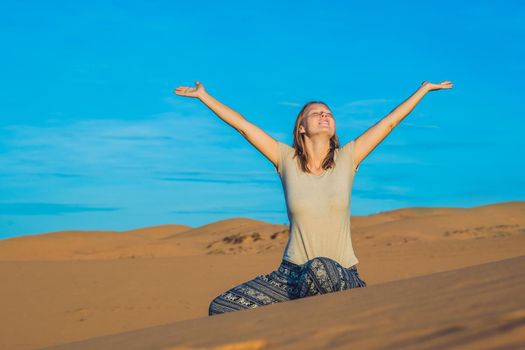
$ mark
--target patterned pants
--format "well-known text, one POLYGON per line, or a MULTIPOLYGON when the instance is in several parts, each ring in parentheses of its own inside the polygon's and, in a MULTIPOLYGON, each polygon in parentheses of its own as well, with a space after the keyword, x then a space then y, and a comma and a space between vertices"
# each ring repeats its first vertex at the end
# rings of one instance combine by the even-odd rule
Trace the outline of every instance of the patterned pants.
POLYGON ((345 268, 335 261, 326 257, 316 257, 301 265, 298 265, 283 259, 278 269, 268 274, 260 275, 253 279, 236 286, 216 297, 209 306, 209 316, 229 312, 258 307, 285 301, 354 288, 366 287, 366 283, 359 276, 356 265, 349 268, 345 268))

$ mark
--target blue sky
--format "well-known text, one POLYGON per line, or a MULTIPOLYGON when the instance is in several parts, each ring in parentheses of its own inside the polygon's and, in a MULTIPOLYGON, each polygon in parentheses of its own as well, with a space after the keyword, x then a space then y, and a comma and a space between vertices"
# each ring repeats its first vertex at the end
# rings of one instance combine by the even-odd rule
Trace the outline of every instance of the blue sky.
POLYGON ((272 164, 235 131, 197 100, 173 95, 173 88, 202 81, 208 92, 281 141, 292 144, 293 123, 302 104, 313 99, 327 101, 337 120, 337 132, 342 144, 357 137, 411 95, 423 81, 453 81, 454 89, 430 92, 404 121, 361 163, 352 192, 352 215, 365 215, 403 207, 420 206, 467 207, 525 199, 523 122, 525 5, 520 1, 361 2, 355 1, 267 1, 84 1, 30 1, 2 2, 0 14, 0 76, 0 238, 62 230, 81 229, 125 230, 139 227, 175 223, 197 226, 228 218, 245 217, 276 223, 288 223, 281 184, 272 164))

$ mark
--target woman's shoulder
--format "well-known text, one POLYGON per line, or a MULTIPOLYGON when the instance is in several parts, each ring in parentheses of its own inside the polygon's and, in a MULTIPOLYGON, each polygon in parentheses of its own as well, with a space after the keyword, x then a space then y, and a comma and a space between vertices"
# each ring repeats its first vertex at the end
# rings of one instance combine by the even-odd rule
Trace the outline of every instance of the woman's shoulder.
POLYGON ((341 149, 351 149, 351 146, 352 148, 355 142, 355 140, 351 140, 341 145, 340 146, 341 149))
POLYGON ((280 151, 287 152, 285 153, 293 152, 296 150, 291 146, 286 143, 282 142, 278 140, 276 141, 278 142, 280 151))
POLYGON ((351 156, 353 152, 353 148, 354 146, 355 140, 352 140, 340 146, 338 149, 339 154, 343 154, 349 156, 351 156))
POLYGON ((356 166, 354 158, 355 156, 355 139, 348 142, 339 148, 338 158, 345 159, 351 163, 354 171, 354 173, 357 172, 359 165, 356 166))
POLYGON ((284 169, 286 166, 287 159, 288 159, 292 158, 295 153, 295 149, 287 144, 283 142, 277 140, 279 152, 279 163, 276 169, 279 174, 282 174, 284 169))

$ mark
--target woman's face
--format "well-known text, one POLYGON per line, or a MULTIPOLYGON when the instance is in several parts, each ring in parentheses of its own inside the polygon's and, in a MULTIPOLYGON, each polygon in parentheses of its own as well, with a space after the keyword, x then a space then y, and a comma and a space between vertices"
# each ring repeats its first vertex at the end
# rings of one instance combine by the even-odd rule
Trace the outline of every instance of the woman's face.
POLYGON ((335 120, 329 108, 325 105, 316 103, 309 106, 306 108, 304 115, 301 125, 301 132, 307 133, 309 135, 325 133, 331 137, 335 134, 335 129, 336 125, 335 120))

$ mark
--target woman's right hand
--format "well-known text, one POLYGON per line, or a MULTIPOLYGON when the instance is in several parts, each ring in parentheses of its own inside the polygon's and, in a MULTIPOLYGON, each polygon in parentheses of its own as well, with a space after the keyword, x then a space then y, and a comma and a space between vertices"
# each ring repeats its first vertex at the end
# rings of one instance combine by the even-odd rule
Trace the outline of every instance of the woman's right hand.
POLYGON ((176 88, 174 91, 175 94, 181 96, 191 97, 195 98, 199 98, 205 94, 206 92, 204 86, 204 85, 197 81, 195 83, 197 88, 193 87, 181 86, 176 88))

